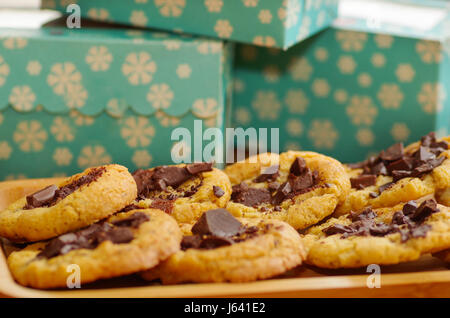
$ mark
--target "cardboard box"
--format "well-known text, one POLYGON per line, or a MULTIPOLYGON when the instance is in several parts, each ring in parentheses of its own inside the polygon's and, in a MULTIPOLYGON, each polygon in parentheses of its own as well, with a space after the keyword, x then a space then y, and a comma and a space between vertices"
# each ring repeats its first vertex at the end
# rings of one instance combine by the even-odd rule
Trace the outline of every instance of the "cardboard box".
POLYGON ((433 130, 446 136, 450 131, 450 16, 445 5, 434 7, 418 7, 400 4, 389 4, 388 8, 379 8, 380 16, 374 20, 357 18, 361 11, 354 12, 353 16, 340 17, 332 28, 326 30, 285 52, 279 50, 240 45, 237 50, 233 104, 233 121, 235 126, 254 127, 280 127, 280 149, 304 149, 320 151, 345 161, 357 161, 398 141, 408 143, 433 130), (404 25, 394 17, 405 17, 404 25), (396 13, 400 5, 401 11, 396 13))
POLYGON ((69 3, 75 3, 79 5, 82 16, 97 20, 131 25, 137 27, 151 27, 179 32, 203 35, 245 43, 251 43, 261 46, 287 48, 331 25, 337 14, 338 0, 174 0, 146 0, 142 1, 130 0, 111 1, 107 0, 73 0, 69 1, 43 0, 42 7, 59 10, 65 14, 69 3))
POLYGON ((223 129, 226 123, 226 106, 231 90, 227 89, 231 74, 232 46, 219 41, 127 29, 82 28, 72 30, 51 24, 39 29, 0 29, 0 157, 0 180, 24 177, 46 177, 72 174, 88 167, 112 162, 126 165, 131 170, 172 162, 171 149, 174 143, 171 139, 171 131, 176 127, 185 127, 192 131, 195 120, 200 120, 204 127, 215 127, 223 129))

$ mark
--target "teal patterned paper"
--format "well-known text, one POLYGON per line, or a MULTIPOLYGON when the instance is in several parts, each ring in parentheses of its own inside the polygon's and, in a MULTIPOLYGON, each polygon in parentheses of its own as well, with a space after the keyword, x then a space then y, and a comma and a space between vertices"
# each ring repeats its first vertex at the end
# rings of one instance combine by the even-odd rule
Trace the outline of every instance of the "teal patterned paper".
POLYGON ((82 16, 101 21, 127 24, 137 27, 152 27, 179 32, 203 35, 245 43, 252 43, 259 46, 287 48, 331 25, 337 14, 338 0, 122 0, 118 1, 104 0, 42 0, 42 8, 55 9, 65 13, 68 4, 75 3, 80 6, 82 16))
POLYGON ((443 136, 450 133, 450 47, 448 42, 418 38, 394 36, 388 33, 359 32, 342 27, 333 27, 284 52, 280 50, 261 48, 243 45, 237 46, 233 103, 233 123, 245 127, 280 127, 280 149, 299 149, 320 151, 346 162, 361 160, 395 142, 412 142, 433 129, 443 136))
POLYGON ((64 28, 53 27, 36 30, 22 30, 0 29, 0 146, 0 180, 22 177, 45 177, 57 175, 69 175, 90 166, 112 162, 124 164, 132 170, 171 162, 171 149, 173 145, 169 135, 174 127, 192 128, 195 119, 201 119, 204 127, 218 127, 223 129, 226 124, 226 106, 229 102, 231 90, 230 81, 233 52, 232 45, 217 41, 144 31, 113 29, 93 29, 69 30, 64 28))

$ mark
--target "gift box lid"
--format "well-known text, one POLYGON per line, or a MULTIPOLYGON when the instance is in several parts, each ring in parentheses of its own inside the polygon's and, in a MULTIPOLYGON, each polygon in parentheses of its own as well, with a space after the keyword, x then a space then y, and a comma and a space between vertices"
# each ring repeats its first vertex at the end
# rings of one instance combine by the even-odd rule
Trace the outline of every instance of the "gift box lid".
MULTIPOLYGON (((78 29, 68 29, 59 23, 48 23, 40 28, 0 28, 0 95, 5 97, 0 103, 0 111, 10 106, 17 111, 26 112, 34 110, 39 105, 50 113, 66 113, 74 109, 85 115, 95 115, 103 111, 118 117, 129 108, 139 115, 151 115, 160 110, 171 116, 181 116, 189 112, 202 118, 213 116, 224 109, 226 73, 230 67, 232 56, 231 45, 215 40, 157 32, 119 28, 85 27, 78 29)), ((18 13, 0 9, 0 21, 4 21, 3 17, 18 13)))
POLYGON ((141 1, 131 0, 112 1, 106 0, 74 0, 68 1, 42 0, 42 7, 53 9, 66 13, 68 3, 75 3, 79 5, 81 15, 92 19, 110 22, 128 24, 137 27, 151 27, 180 32, 204 35, 240 42, 251 43, 261 46, 287 48, 330 25, 337 15, 338 0, 189 0, 145 0, 141 1))

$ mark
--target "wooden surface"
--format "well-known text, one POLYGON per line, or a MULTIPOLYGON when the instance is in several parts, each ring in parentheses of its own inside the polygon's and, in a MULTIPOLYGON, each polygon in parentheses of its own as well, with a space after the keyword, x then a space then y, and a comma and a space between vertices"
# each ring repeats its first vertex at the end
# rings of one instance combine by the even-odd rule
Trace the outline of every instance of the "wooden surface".
MULTIPOLYGON (((367 288, 367 279, 371 273, 366 273, 365 269, 347 270, 324 270, 307 266, 302 266, 274 279, 242 284, 188 284, 168 286, 162 286, 157 283, 146 283, 136 275, 102 281, 87 285, 78 290, 57 290, 45 291, 22 287, 13 280, 7 266, 5 254, 10 252, 13 247, 4 242, 0 251, 0 296, 7 297, 450 297, 450 271, 448 265, 439 260, 428 255, 423 257, 418 261, 391 266, 381 267, 381 288, 367 288)), ((9 204, 19 198, 58 181, 60 179, 41 179, 13 181, 0 183, 0 209, 4 208, 9 204)))

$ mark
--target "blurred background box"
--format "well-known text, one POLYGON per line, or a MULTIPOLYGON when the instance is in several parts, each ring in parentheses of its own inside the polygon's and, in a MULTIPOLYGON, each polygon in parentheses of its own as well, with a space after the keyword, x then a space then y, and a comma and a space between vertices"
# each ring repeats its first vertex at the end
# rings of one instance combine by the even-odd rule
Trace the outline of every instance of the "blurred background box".
MULTIPOLYGON (((171 155, 171 133, 174 128, 180 126, 193 130, 194 119, 200 119, 205 127, 216 127, 223 129, 226 124, 226 103, 230 101, 229 88, 232 60, 232 45, 214 40, 175 35, 166 33, 93 25, 83 21, 83 29, 66 29, 64 19, 45 24, 42 28, 30 29, 30 23, 23 29, 0 28, 0 125, 0 179, 69 175, 87 167, 113 162, 125 165, 131 170, 172 162, 171 155)), ((34 17, 39 25, 47 18, 55 18, 46 11, 27 12, 0 10, 0 22, 13 15, 16 21, 28 21, 34 17)))
POLYGON ((441 135, 446 135, 450 126, 450 19, 448 3, 432 1, 426 6, 409 5, 403 2, 361 1, 341 1, 340 17, 332 27, 284 52, 279 50, 243 45, 237 46, 233 106, 233 124, 248 127, 280 127, 280 149, 303 149, 320 151, 345 161, 361 160, 395 142, 411 142, 434 129, 441 135))
POLYGON ((55 9, 65 13, 68 3, 75 3, 79 5, 83 16, 92 19, 106 22, 127 24, 136 27, 151 27, 185 33, 204 35, 238 42, 251 43, 261 46, 287 48, 331 25, 337 14, 338 0, 147 0, 122 0, 118 1, 104 0, 71 0, 67 1, 51 0, 42 0, 42 8, 55 9))

